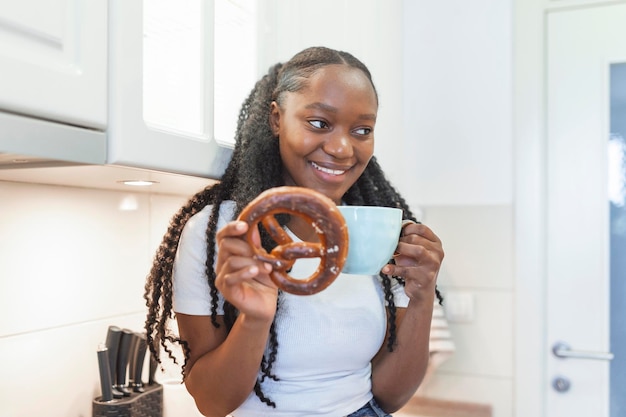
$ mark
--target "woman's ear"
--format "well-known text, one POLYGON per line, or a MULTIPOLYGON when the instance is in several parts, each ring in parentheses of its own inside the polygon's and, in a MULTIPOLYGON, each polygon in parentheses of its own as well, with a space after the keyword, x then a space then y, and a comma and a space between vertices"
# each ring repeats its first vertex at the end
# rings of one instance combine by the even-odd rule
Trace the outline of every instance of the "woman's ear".
POLYGON ((271 130, 275 137, 278 137, 279 133, 280 121, 280 110, 278 104, 274 101, 272 101, 270 107, 269 121, 271 130))

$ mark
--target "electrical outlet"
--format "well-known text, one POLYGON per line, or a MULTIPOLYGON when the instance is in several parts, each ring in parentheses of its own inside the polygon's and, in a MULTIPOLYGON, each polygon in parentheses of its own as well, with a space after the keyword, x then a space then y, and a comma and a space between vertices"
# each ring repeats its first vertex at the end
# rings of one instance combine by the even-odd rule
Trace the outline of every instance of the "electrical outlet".
POLYGON ((474 321, 474 294, 467 292, 453 292, 446 294, 444 305, 444 309, 446 313, 446 317, 449 322, 456 323, 468 323, 474 321))

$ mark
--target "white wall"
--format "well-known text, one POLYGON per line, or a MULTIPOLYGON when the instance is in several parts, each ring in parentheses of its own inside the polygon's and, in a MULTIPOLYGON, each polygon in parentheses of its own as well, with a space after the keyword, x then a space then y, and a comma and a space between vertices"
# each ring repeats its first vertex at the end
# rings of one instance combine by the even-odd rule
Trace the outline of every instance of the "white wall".
POLYGON ((512 201, 512 1, 482 0, 472 1, 452 0, 443 2, 406 0, 403 14, 404 32, 403 66, 404 70, 403 120, 405 135, 405 165, 415 191, 417 203, 427 205, 510 205, 512 201))
POLYGON ((491 404, 494 417, 509 417, 513 415, 514 397, 514 300, 513 243, 512 64, 512 1, 484 0, 469 2, 454 0, 442 2, 405 0, 403 13, 404 39, 403 59, 404 71, 403 105, 405 176, 410 179, 407 200, 423 210, 423 222, 432 227, 442 240, 446 254, 438 282, 447 300, 443 310, 457 309, 468 298, 472 309, 470 317, 449 321, 456 348, 455 355, 441 366, 433 378, 422 387, 422 392, 431 397, 491 404))

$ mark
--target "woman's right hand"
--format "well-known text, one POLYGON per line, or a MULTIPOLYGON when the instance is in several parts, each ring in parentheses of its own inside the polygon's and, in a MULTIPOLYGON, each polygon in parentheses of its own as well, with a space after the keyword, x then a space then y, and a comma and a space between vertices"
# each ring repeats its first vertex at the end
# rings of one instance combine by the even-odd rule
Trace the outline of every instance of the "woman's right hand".
MULTIPOLYGON (((272 266, 255 258, 253 250, 245 239, 245 235, 249 227, 247 223, 242 221, 231 221, 216 233, 218 248, 216 267, 216 286, 224 297, 228 301, 239 310, 240 314, 244 314, 249 318, 273 321, 275 313, 278 294, 278 288, 271 279, 269 275, 272 270, 272 266)), ((253 230, 253 241, 260 246, 260 239, 258 230, 253 230)))
MULTIPOLYGON (((276 311, 278 290, 270 277, 271 268, 253 257, 253 249, 245 239, 248 228, 247 222, 231 221, 215 233, 218 250, 215 266, 216 272, 215 285, 225 299, 238 309, 239 314, 231 329, 226 328, 223 315, 216 317, 219 327, 213 326, 211 317, 207 315, 199 316, 181 314, 177 316, 180 337, 187 342, 189 353, 186 371, 185 384, 202 414, 209 416, 223 416, 240 406, 253 391, 270 334, 270 330, 276 311)), ((260 243, 259 230, 253 230, 253 243, 260 243)))

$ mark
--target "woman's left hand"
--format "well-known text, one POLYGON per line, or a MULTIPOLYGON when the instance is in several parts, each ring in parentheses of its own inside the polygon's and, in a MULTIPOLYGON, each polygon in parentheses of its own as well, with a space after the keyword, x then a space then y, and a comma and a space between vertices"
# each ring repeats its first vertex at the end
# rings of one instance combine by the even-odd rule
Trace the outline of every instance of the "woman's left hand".
POLYGON ((433 295, 439 270, 444 257, 444 253, 441 241, 438 237, 430 228, 423 224, 409 223, 403 227, 394 258, 395 264, 388 264, 382 270, 384 274, 402 277, 405 281, 405 291, 410 299, 421 299, 426 292, 433 295))

